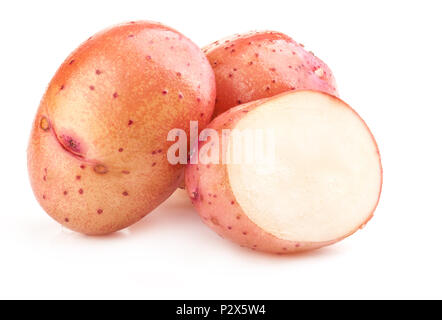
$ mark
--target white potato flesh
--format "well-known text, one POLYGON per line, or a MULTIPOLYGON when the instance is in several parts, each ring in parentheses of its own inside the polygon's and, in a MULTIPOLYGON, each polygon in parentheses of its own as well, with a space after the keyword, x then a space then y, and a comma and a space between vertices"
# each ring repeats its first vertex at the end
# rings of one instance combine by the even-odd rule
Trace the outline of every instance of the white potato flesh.
MULTIPOLYGON (((376 142, 363 120, 349 107, 338 99, 322 93, 310 91, 301 91, 270 100, 251 111, 237 123, 235 129, 262 130, 273 131, 275 135, 275 154, 273 165, 256 164, 230 164, 227 168, 230 185, 237 202, 248 216, 258 227, 282 240, 313 242, 330 241, 349 235, 368 220, 377 205, 382 182, 382 170, 376 142)), ((231 139, 228 144, 234 145, 231 139)))

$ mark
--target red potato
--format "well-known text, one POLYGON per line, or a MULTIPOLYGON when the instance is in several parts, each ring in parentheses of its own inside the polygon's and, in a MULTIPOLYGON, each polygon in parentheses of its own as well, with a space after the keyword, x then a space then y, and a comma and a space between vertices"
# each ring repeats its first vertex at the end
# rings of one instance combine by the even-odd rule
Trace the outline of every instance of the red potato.
POLYGON ((217 91, 217 97, 215 109, 215 115, 219 115, 234 106, 256 100, 273 96, 290 90, 307 89, 322 91, 337 96, 335 80, 329 67, 312 53, 305 50, 302 44, 299 44, 286 35, 278 32, 267 31, 263 32, 253 32, 232 36, 209 45, 204 50, 215 72, 217 91))
POLYGON ((172 143, 165 140, 170 129, 179 128, 189 132, 190 120, 198 120, 203 126, 210 121, 214 109, 215 91, 214 74, 204 54, 194 43, 178 32, 166 26, 151 22, 131 22, 102 31, 89 39, 71 54, 61 66, 51 81, 38 110, 33 126, 28 149, 28 165, 31 184, 39 203, 50 216, 67 228, 90 235, 107 234, 129 226, 146 215, 171 195, 177 187, 183 175, 183 165, 170 165, 166 157, 168 146, 172 143))
MULTIPOLYGON (((336 97, 324 93, 312 91, 296 91, 282 94, 272 98, 264 99, 233 108, 214 119, 208 126, 221 136, 223 130, 270 130, 274 132, 274 161, 266 165, 259 163, 227 163, 222 161, 232 149, 233 134, 228 135, 227 144, 219 154, 219 164, 194 164, 186 168, 186 188, 193 204, 206 224, 220 235, 248 248, 273 253, 290 253, 317 248, 332 244, 354 233, 371 219, 380 197, 382 182, 382 168, 377 144, 365 123, 353 109, 336 97)), ((212 142, 211 138, 197 146, 200 152, 212 142)), ((197 154, 194 150, 191 160, 195 163, 197 154)))

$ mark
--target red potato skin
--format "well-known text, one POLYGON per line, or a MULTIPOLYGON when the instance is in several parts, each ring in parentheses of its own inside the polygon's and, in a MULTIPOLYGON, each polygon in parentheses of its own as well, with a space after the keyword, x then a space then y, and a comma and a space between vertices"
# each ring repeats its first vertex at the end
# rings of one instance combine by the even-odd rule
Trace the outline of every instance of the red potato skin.
POLYGON ((214 74, 205 56, 195 44, 178 32, 158 23, 142 21, 119 25, 94 35, 71 54, 60 67, 51 81, 39 107, 33 126, 28 148, 28 168, 32 187, 37 199, 46 212, 58 222, 69 229, 90 235, 107 234, 124 228, 134 223, 146 215, 171 195, 177 187, 183 177, 183 165, 170 165, 166 157, 168 148, 172 143, 165 140, 170 129, 179 128, 189 132, 189 120, 197 120, 204 125, 210 121, 214 109, 215 91, 214 74))
POLYGON ((235 35, 215 42, 205 47, 204 50, 215 72, 217 91, 217 97, 214 116, 218 115, 235 106, 252 101, 273 96, 291 90, 297 90, 308 89, 322 91, 337 96, 338 94, 334 77, 329 67, 312 53, 305 50, 303 46, 284 34, 272 31, 263 31, 235 35))
MULTIPOLYGON (((205 165, 201 164, 189 164, 186 168, 185 177, 186 189, 193 205, 206 225, 207 225, 222 237, 230 240, 244 247, 263 252, 278 254, 291 254, 316 249, 337 243, 361 229, 370 221, 379 202, 381 190, 376 204, 367 220, 357 228, 348 234, 340 238, 325 242, 299 242, 280 239, 258 227, 255 223, 251 221, 239 205, 231 189, 226 165, 220 164, 205 165)), ((221 137, 222 130, 235 128, 237 122, 249 112, 258 107, 270 98, 266 98, 235 107, 215 118, 207 127, 216 130, 221 137)), ((198 149, 202 148, 209 141, 198 142, 198 149)), ((274 97, 275 99, 291 92, 287 92, 274 97)), ((355 114, 360 117, 351 107, 347 105, 355 114)), ((381 168, 381 189, 382 187, 382 165, 381 168)), ((223 156, 220 151, 220 163, 223 156)), ((373 136, 373 142, 377 145, 373 136)), ((381 160, 379 156, 379 164, 381 160)), ((335 99, 340 99, 334 96, 335 99)))

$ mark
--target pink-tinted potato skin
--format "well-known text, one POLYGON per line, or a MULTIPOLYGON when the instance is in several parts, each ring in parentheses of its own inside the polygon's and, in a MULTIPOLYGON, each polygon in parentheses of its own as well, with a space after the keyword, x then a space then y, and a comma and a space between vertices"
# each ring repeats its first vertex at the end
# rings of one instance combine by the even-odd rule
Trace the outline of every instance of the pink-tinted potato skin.
MULTIPOLYGON (((299 242, 280 239, 258 227, 255 223, 251 221, 239 205, 231 189, 226 165, 220 164, 212 164, 208 165, 198 164, 189 164, 186 169, 185 175, 186 189, 193 204, 203 221, 207 225, 222 237, 230 240, 244 247, 263 252, 281 254, 287 254, 316 249, 336 243, 351 235, 364 227, 371 219, 378 204, 381 193, 380 189, 378 200, 369 217, 363 224, 348 234, 340 238, 325 242, 299 242)), ((270 99, 266 98, 248 103, 232 108, 214 119, 207 127, 217 130, 219 136, 224 129, 233 129, 238 121, 249 112, 270 99)), ((209 141, 198 143, 198 150, 209 141)), ((275 99, 291 92, 287 92, 274 97, 275 99)), ((223 156, 220 151, 220 163, 223 156)), ((381 172, 381 187, 382 185, 382 170, 381 172)), ((351 107, 347 105, 353 112, 351 107)))
POLYGON ((270 97, 291 90, 299 90, 306 89, 322 91, 337 96, 337 92, 335 80, 329 67, 312 53, 305 50, 303 46, 284 34, 271 31, 263 31, 235 35, 215 42, 205 47, 204 50, 215 72, 217 91, 217 97, 214 115, 218 115, 232 107, 259 99, 270 97), (314 73, 319 69, 321 75, 314 73))
POLYGON ((166 157, 168 148, 173 142, 166 142, 168 130, 179 128, 189 131, 189 120, 198 120, 204 125, 210 121, 214 109, 215 85, 213 72, 206 58, 199 48, 188 39, 173 29, 157 23, 140 21, 124 24, 102 31, 85 42, 66 59, 53 78, 42 100, 33 125, 28 150, 28 166, 31 184, 37 199, 46 212, 58 222, 70 229, 90 235, 107 234, 129 226, 145 216, 173 193, 183 176, 183 166, 169 164, 166 157))

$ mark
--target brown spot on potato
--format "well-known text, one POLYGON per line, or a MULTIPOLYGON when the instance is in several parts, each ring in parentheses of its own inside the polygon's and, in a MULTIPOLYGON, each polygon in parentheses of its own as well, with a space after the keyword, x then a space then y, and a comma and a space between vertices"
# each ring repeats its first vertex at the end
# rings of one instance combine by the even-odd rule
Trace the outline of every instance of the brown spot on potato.
POLYGON ((73 137, 68 135, 60 135, 59 138, 62 145, 67 151, 77 153, 81 153, 81 147, 80 142, 73 137))
POLYGON ((94 171, 98 174, 104 174, 108 172, 108 170, 105 166, 101 164, 97 164, 96 166, 95 164, 94 171))
POLYGON ((219 222, 217 218, 216 217, 212 217, 211 220, 211 221, 214 225, 219 226, 219 222))
POLYGON ((199 194, 198 190, 193 191, 190 195, 191 199, 194 200, 198 199, 199 194))
POLYGON ((40 128, 45 131, 49 130, 50 128, 50 124, 47 118, 43 116, 40 121, 40 128))

